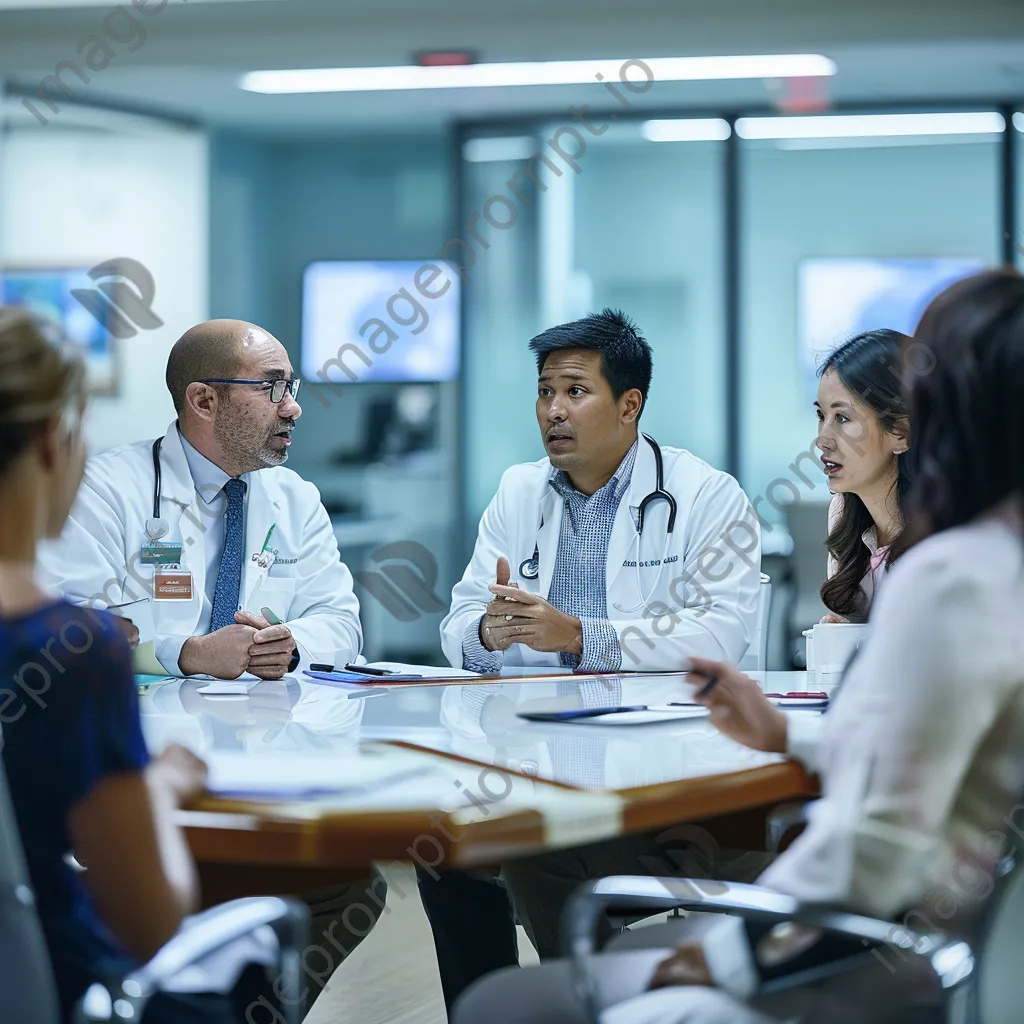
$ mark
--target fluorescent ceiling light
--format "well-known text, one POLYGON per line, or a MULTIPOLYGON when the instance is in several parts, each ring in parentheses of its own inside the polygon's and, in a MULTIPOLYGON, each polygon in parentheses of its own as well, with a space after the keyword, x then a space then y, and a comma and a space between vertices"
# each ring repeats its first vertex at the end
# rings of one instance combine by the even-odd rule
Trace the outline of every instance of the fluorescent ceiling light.
MULTIPOLYGON (((101 13, 106 10, 111 9, 109 4, 101 0, 0 0, 0 10, 38 10, 84 8, 94 8, 101 13)), ((192 3, 203 2, 249 2, 249 0, 188 0, 192 3)), ((148 12, 149 16, 160 12, 158 8, 148 12)))
POLYGON ((539 150, 534 138, 527 136, 518 137, 483 137, 470 139, 464 143, 462 153, 465 160, 471 162, 490 162, 524 160, 529 158, 539 150))
POLYGON ((1000 133, 1005 130, 1005 120, 997 111, 981 112, 804 116, 786 117, 741 118, 736 121, 736 132, 743 139, 805 139, 977 134, 1000 133))
MULTIPOLYGON (((239 83, 244 90, 265 93, 301 93, 582 84, 605 80, 616 85, 620 79, 620 68, 633 82, 645 82, 645 73, 638 60, 608 59, 474 64, 469 65, 424 67, 413 65, 256 71, 245 74, 239 83)), ((650 58, 643 61, 655 81, 694 81, 763 78, 816 77, 835 75, 837 69, 833 61, 818 54, 766 55, 669 58, 650 58)))
POLYGON ((1024 133, 1024 113, 1020 112, 1014 112, 1012 120, 1013 124, 1018 131, 1024 133))
POLYGON ((660 142, 724 141, 730 137, 731 131, 729 124, 726 120, 717 118, 705 119, 670 119, 646 121, 642 127, 642 136, 649 141, 660 142))
POLYGON ((991 145, 994 134, 987 134, 965 135, 938 135, 916 136, 828 138, 818 139, 784 139, 776 140, 775 145, 779 150, 794 151, 812 151, 850 149, 908 148, 927 146, 978 145, 991 145))

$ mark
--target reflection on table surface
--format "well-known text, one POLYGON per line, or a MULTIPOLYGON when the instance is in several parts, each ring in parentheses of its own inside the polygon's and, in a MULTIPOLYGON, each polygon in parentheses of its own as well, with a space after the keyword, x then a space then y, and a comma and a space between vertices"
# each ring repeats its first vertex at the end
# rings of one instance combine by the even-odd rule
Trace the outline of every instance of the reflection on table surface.
MULTIPOLYGON (((722 736, 704 719, 620 727, 580 724, 531 722, 518 717, 518 712, 691 701, 694 689, 682 675, 626 675, 587 679, 568 674, 556 680, 536 681, 520 678, 466 685, 410 686, 349 692, 299 677, 255 682, 242 692, 224 695, 203 693, 210 680, 172 680, 156 685, 140 698, 144 734, 151 750, 157 751, 170 742, 180 742, 197 751, 242 751, 254 756, 285 756, 289 753, 350 749, 363 739, 401 741, 581 788, 617 790, 747 769, 779 761, 779 757, 751 751, 722 736)), ((804 690, 806 673, 769 673, 755 675, 768 691, 804 690)))

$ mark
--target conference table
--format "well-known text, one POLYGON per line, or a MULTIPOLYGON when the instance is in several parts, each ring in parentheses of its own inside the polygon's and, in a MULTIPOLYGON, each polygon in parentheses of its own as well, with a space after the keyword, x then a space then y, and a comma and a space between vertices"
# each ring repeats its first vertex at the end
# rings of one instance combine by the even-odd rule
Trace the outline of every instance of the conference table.
MULTIPOLYGON (((317 765, 352 765, 353 783, 328 792, 290 792, 284 780, 281 792, 205 795, 178 815, 200 868, 206 902, 265 892, 295 892, 366 875, 373 862, 409 861, 434 868, 473 868, 553 849, 691 822, 718 822, 728 844, 762 840, 764 811, 784 801, 815 796, 817 780, 794 761, 748 749, 722 736, 692 704, 693 689, 682 674, 548 675, 341 688, 300 676, 224 684, 196 678, 169 678, 146 687, 139 700, 144 733, 153 752, 177 741, 217 764, 250 766, 254 776, 289 779, 317 765), (599 707, 641 705, 665 709, 654 724, 530 721, 520 714, 599 707)), ((769 693, 807 690, 806 672, 753 674, 769 693)), ((819 714, 807 709, 786 714, 819 714)))

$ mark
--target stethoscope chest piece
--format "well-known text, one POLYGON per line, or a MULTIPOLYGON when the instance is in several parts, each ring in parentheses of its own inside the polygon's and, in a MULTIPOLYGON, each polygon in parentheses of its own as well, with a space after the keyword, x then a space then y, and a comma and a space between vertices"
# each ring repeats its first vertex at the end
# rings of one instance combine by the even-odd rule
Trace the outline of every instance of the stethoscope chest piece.
POLYGON ((168 534, 169 528, 167 521, 162 518, 147 518, 145 525, 145 532, 148 539, 153 542, 158 541, 168 534))
POLYGON ((523 579, 530 580, 536 580, 539 576, 539 562, 538 551, 532 557, 522 561, 519 566, 519 574, 523 579))

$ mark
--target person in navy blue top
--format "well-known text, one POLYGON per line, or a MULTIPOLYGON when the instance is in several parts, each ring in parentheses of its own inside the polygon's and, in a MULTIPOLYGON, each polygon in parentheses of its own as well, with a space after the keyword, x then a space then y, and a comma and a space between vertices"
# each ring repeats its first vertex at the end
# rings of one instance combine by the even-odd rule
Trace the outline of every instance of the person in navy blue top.
MULTIPOLYGON (((90 984, 148 961, 200 904, 195 865, 173 812, 204 789, 206 766, 190 752, 174 745, 150 760, 142 734, 129 640, 135 627, 112 613, 55 599, 41 590, 34 579, 37 542, 60 535, 82 477, 85 455, 81 424, 85 401, 84 370, 78 355, 46 323, 22 311, 0 306, 0 722, 3 763, 65 1021, 90 984)), ((225 1024, 246 1019, 246 1004, 266 986, 263 971, 250 965, 229 994, 157 995, 148 1004, 141 1024, 225 1024)))
POLYGON ((2 715, 4 744, 3 760, 40 917, 63 1007, 68 1010, 105 967, 121 973, 131 966, 131 958, 102 920, 76 869, 67 858, 74 845, 69 829, 70 814, 105 778, 127 772, 141 772, 149 761, 141 730, 129 648, 109 612, 83 610, 62 600, 0 621, 0 678, 14 681, 14 687, 0 693, 5 703, 2 715), (59 642, 62 636, 73 649, 90 648, 77 655, 59 642), (47 650, 52 661, 39 654, 47 650))

